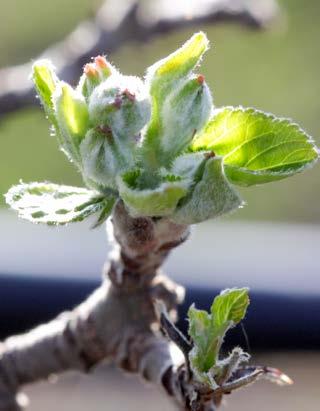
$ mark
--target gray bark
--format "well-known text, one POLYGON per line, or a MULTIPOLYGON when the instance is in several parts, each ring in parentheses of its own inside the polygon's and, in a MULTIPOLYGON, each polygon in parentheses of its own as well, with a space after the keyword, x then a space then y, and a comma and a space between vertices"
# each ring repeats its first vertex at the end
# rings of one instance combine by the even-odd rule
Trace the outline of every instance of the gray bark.
POLYGON ((84 302, 71 312, 64 313, 49 323, 38 327, 25 334, 9 338, 1 344, 0 365, 0 411, 19 411, 20 407, 17 395, 23 385, 49 378, 51 374, 57 374, 69 370, 88 372, 103 360, 111 361, 124 370, 138 374, 149 381, 162 386, 182 410, 201 410, 206 411, 213 408, 212 398, 194 386, 190 382, 183 356, 160 332, 159 321, 154 304, 157 299, 163 301, 169 313, 174 317, 177 305, 182 299, 184 294, 183 289, 161 274, 159 269, 171 249, 186 240, 190 231, 188 227, 175 224, 166 219, 132 218, 127 212, 122 202, 117 202, 113 213, 112 220, 116 249, 110 262, 105 268, 105 277, 100 287, 84 302), (191 403, 196 397, 197 405, 191 403))

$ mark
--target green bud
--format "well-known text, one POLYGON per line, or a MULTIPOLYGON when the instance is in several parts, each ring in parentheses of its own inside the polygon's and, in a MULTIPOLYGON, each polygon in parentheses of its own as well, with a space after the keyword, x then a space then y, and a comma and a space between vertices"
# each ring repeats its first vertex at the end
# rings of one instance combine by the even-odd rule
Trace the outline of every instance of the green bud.
POLYGON ((208 50, 209 42, 206 36, 202 31, 193 35, 183 46, 173 53, 149 67, 147 74, 147 80, 150 84, 151 94, 156 96, 160 101, 166 97, 166 93, 170 91, 171 87, 180 80, 187 77, 196 67, 204 53, 208 50))
POLYGON ((95 88, 89 100, 89 113, 91 124, 98 126, 109 127, 113 132, 124 139, 128 139, 134 143, 134 139, 148 122, 150 117, 150 102, 144 84, 139 78, 132 76, 112 75, 105 81, 95 88))
POLYGON ((211 116, 213 107, 211 94, 209 89, 205 82, 203 76, 198 76, 182 83, 178 83, 177 87, 173 89, 171 94, 164 103, 162 112, 163 130, 161 144, 162 164, 170 164, 171 160, 184 150, 190 143, 197 131, 202 129, 211 116))
MULTIPOLYGON (((147 128, 143 142, 141 152, 141 160, 151 169, 163 166, 167 166, 170 159, 165 158, 167 153, 172 159, 171 152, 172 148, 175 154, 192 138, 193 132, 200 127, 197 120, 190 135, 190 128, 193 125, 188 124, 189 129, 187 129, 180 138, 179 132, 184 129, 183 122, 190 113, 190 104, 187 104, 189 109, 184 112, 185 116, 181 122, 178 118, 180 115, 180 109, 183 110, 186 98, 183 98, 184 93, 191 94, 190 98, 195 100, 199 104, 199 100, 204 100, 200 105, 203 110, 203 118, 205 117, 206 107, 211 105, 211 98, 206 86, 203 83, 203 77, 199 76, 194 82, 189 85, 191 89, 194 86, 196 90, 189 90, 186 84, 191 78, 193 71, 199 63, 203 55, 208 50, 208 40, 205 34, 201 32, 196 34, 184 44, 176 51, 148 68, 146 79, 147 87, 148 85, 152 104, 152 111, 151 120, 147 128), (166 124, 168 119, 167 117, 171 117, 170 121, 169 132, 166 124), (173 130, 179 122, 179 130, 173 130), (176 99, 173 106, 170 99, 176 99), (179 92, 183 93, 179 97, 179 92)), ((199 117, 199 112, 191 119, 190 123, 199 117)))
POLYGON ((205 163, 206 163, 208 154, 210 153, 198 152, 192 153, 186 153, 179 156, 174 160, 170 170, 173 174, 179 176, 184 179, 189 179, 192 181, 199 181, 202 175, 205 163))
POLYGON ((86 181, 91 180, 99 186, 113 188, 117 187, 115 181, 116 175, 133 166, 133 159, 132 152, 129 147, 121 143, 118 136, 113 133, 111 129, 106 126, 100 126, 89 130, 81 144, 80 151, 81 151, 82 167, 83 174, 86 181))
POLYGON ((84 66, 83 75, 81 76, 79 84, 77 89, 84 95, 84 97, 88 98, 96 87, 113 74, 117 74, 117 70, 107 61, 105 57, 101 56, 96 56, 93 63, 89 63, 84 66))

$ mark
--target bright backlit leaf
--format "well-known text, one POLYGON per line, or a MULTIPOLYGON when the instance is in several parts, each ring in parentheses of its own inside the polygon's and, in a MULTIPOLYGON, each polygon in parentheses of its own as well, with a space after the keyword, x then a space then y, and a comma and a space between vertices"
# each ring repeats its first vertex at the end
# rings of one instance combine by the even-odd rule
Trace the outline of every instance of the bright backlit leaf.
POLYGON ((95 213, 100 213, 97 225, 103 218, 103 222, 111 212, 115 199, 114 197, 104 197, 92 191, 82 188, 59 185, 45 182, 40 183, 21 184, 12 187, 6 195, 6 201, 13 209, 17 211, 20 217, 35 223, 42 223, 50 225, 63 225, 72 222, 82 221, 89 216, 95 213))
POLYGON ((52 124, 56 126, 56 122, 53 105, 52 96, 56 89, 58 83, 58 79, 55 73, 52 65, 49 61, 45 60, 39 60, 33 65, 32 69, 32 73, 31 77, 35 85, 36 90, 47 115, 52 124))
POLYGON ((200 61, 202 56, 208 48, 208 40, 204 33, 201 32, 196 34, 190 39, 179 49, 165 58, 156 63, 148 69, 147 76, 147 81, 151 98, 152 109, 150 122, 147 129, 142 148, 142 160, 151 166, 162 164, 163 165, 171 154, 170 149, 162 147, 163 141, 169 138, 174 152, 186 141, 191 140, 194 132, 206 117, 211 108, 211 97, 206 85, 201 81, 197 83, 196 79, 190 82, 192 72, 200 61), (186 129, 182 127, 185 117, 181 118, 181 114, 185 114, 188 118, 193 116, 192 110, 189 114, 188 102, 182 102, 184 95, 190 93, 190 101, 194 100, 197 107, 195 107, 197 111, 194 128, 188 124, 185 136, 186 129), (186 108, 186 113, 180 113, 181 106, 186 108), (167 116, 172 124, 172 128, 166 121, 167 116), (181 126, 178 131, 176 128, 180 121, 181 126), (176 132, 175 139, 170 137, 176 132), (190 127, 191 132, 187 131, 190 127), (177 147, 174 146, 177 141, 177 147))
POLYGON ((84 97, 67 84, 63 82, 57 90, 53 97, 55 112, 61 135, 61 140, 60 142, 62 147, 75 163, 80 164, 79 146, 85 135, 88 128, 89 120, 88 108, 85 101, 84 97))
POLYGON ((287 119, 281 119, 269 114, 253 109, 227 107, 217 111, 207 125, 195 138, 191 146, 192 150, 207 149, 213 150, 218 155, 223 157, 227 176, 234 184, 245 185, 259 184, 278 180, 292 175, 303 170, 314 163, 318 157, 318 152, 312 140, 299 126, 287 119))
POLYGON ((236 289, 226 289, 215 298, 211 308, 210 314, 205 311, 196 309, 194 306, 191 306, 188 312, 189 324, 189 334, 193 342, 193 348, 189 354, 191 366, 195 374, 203 381, 208 382, 209 374, 210 369, 218 365, 220 349, 226 333, 229 329, 239 323, 245 316, 249 303, 248 288, 236 289))

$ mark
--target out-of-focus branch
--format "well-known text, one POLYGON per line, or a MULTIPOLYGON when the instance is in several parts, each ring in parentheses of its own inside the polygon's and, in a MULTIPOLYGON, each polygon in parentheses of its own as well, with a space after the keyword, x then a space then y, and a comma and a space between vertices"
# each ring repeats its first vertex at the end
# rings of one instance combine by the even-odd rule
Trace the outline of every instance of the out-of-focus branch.
MULTIPOLYGON (((51 58, 61 78, 73 84, 80 75, 83 65, 89 61, 91 57, 103 53, 112 53, 130 41, 145 42, 158 35, 189 26, 198 26, 206 23, 211 24, 222 22, 235 22, 254 29, 264 28, 268 26, 278 14, 277 0, 175 0, 173 6, 172 0, 158 0, 154 2, 147 0, 107 0, 98 11, 94 20, 81 22, 76 29, 62 41, 48 48, 37 58, 51 58)), ((32 88, 31 82, 28 78, 31 68, 30 62, 24 64, 0 69, 0 117, 21 108, 36 104, 35 93, 32 88)))

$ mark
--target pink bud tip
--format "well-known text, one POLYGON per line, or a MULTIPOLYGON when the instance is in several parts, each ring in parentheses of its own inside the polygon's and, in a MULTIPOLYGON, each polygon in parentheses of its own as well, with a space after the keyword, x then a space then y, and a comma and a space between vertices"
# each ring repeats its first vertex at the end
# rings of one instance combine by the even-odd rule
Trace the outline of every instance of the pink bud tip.
POLYGON ((126 89, 123 91, 123 95, 125 95, 131 102, 135 101, 135 94, 131 93, 128 89, 126 89))
POLYGON ((197 78, 198 83, 201 85, 204 83, 205 79, 205 78, 203 75, 199 75, 197 78))
POLYGON ((95 57, 94 61, 97 67, 102 69, 107 68, 109 67, 107 61, 104 56, 100 56, 100 55, 96 57, 95 57))
POLYGON ((118 95, 117 95, 113 103, 113 106, 118 109, 120 109, 122 104, 122 100, 120 96, 118 95))
POLYGON ((99 75, 97 69, 96 69, 94 64, 90 63, 91 64, 86 64, 84 67, 84 73, 89 77, 97 77, 99 75))

